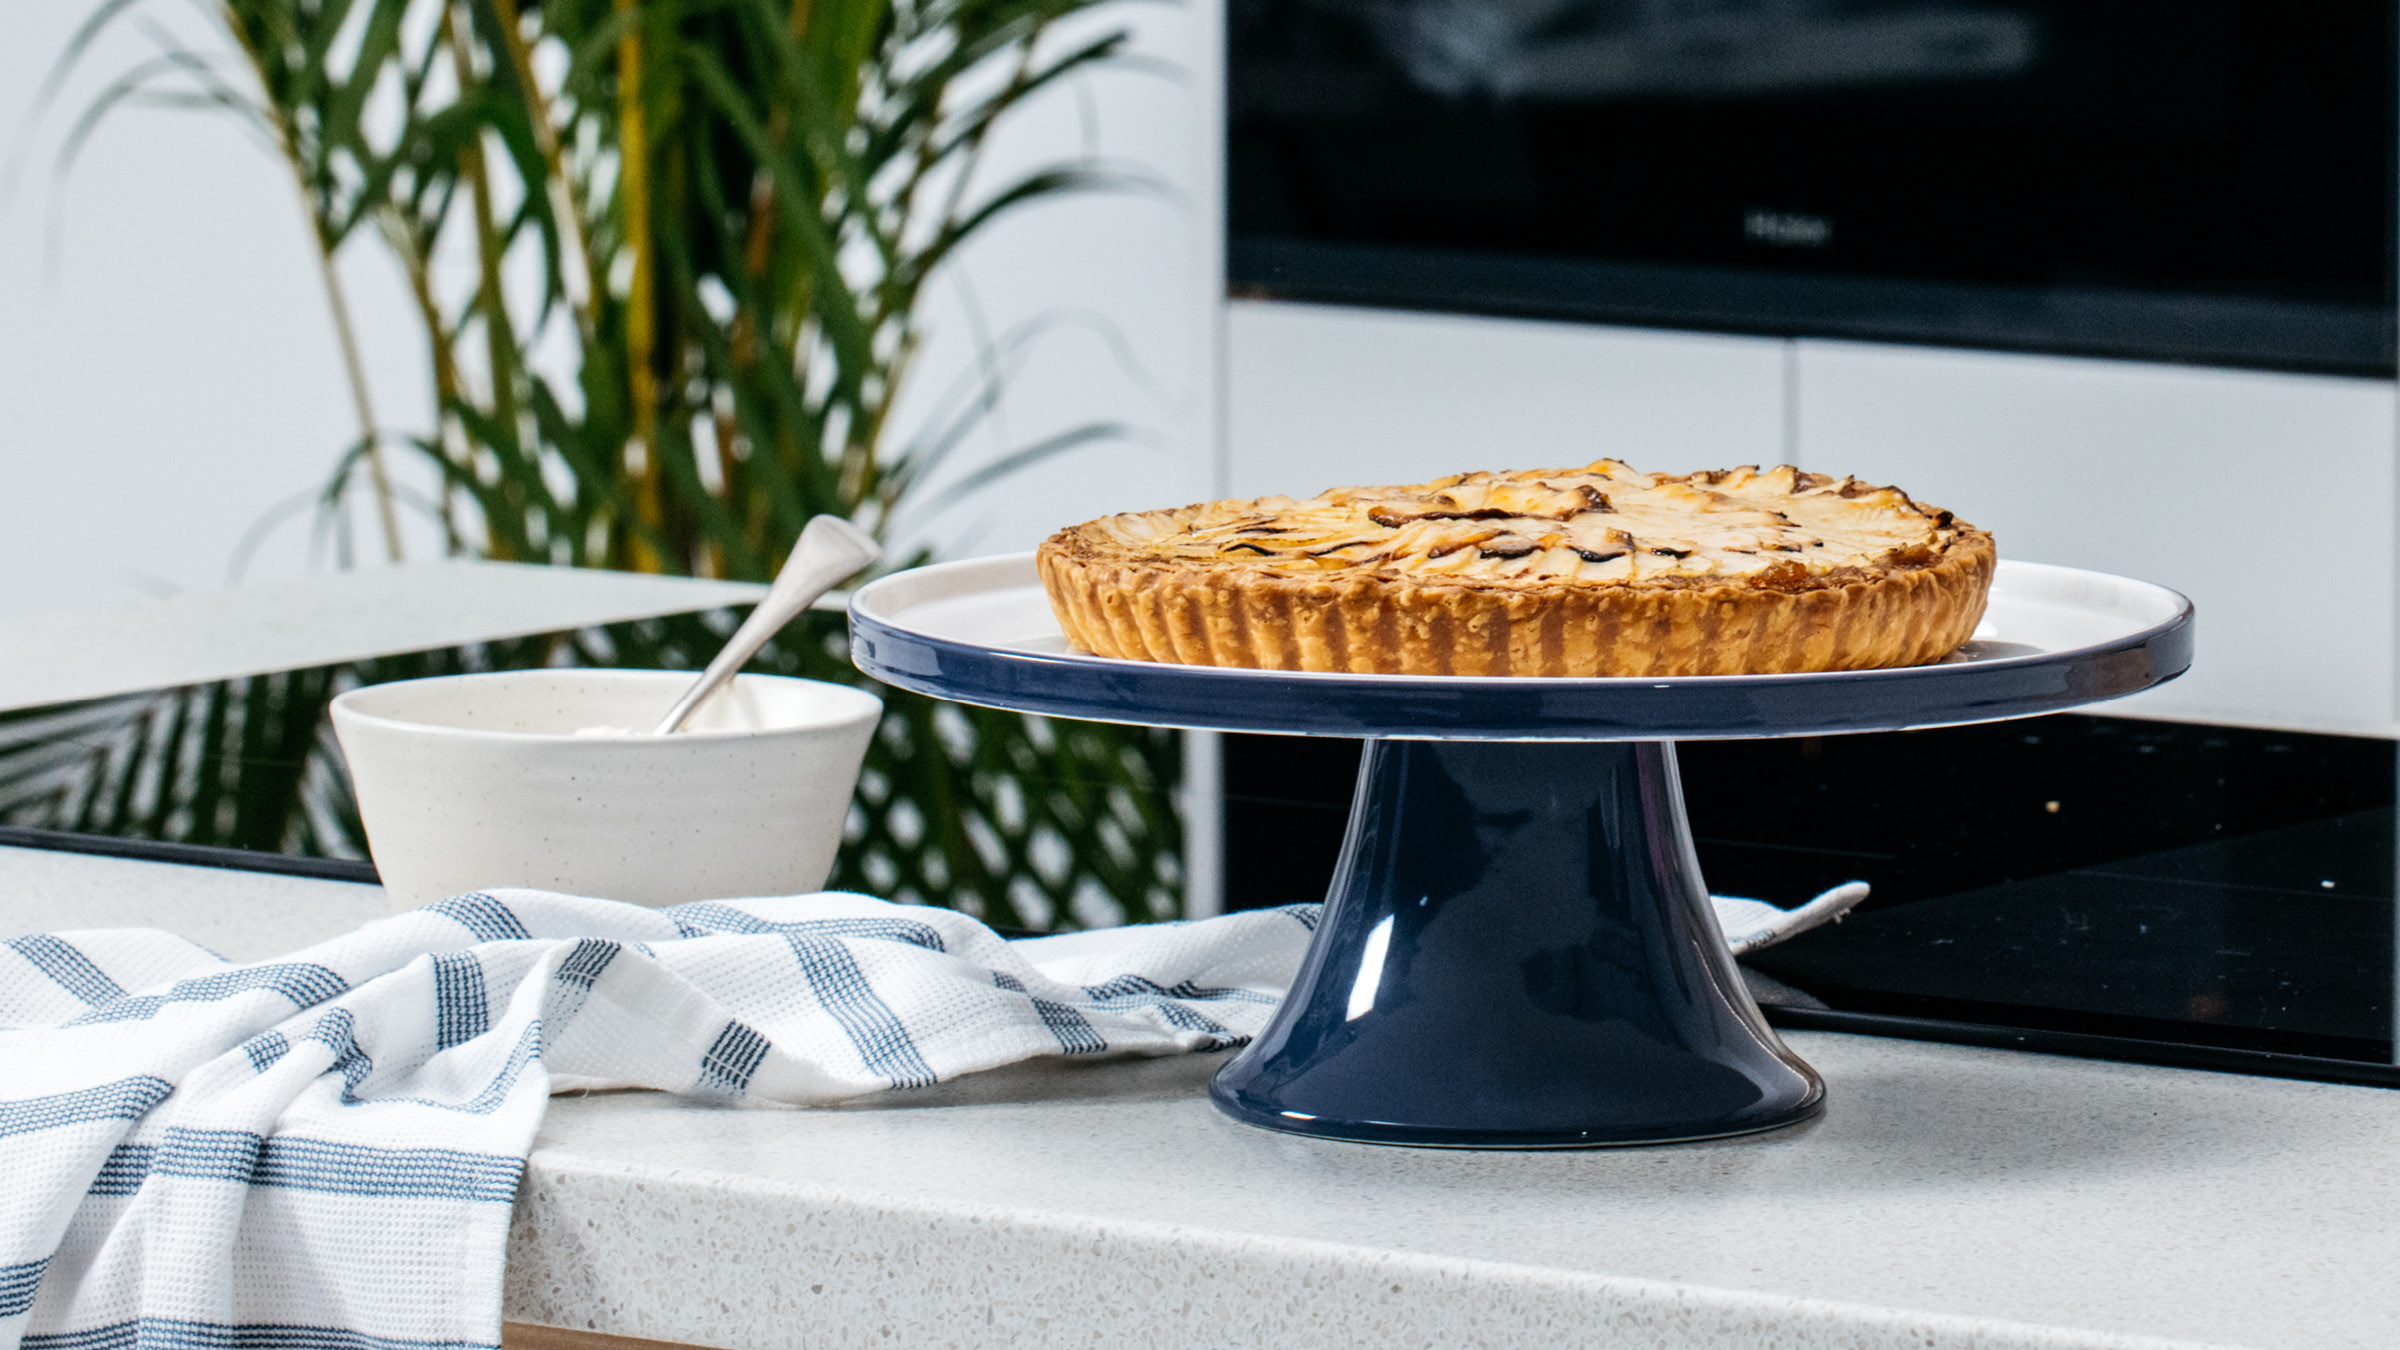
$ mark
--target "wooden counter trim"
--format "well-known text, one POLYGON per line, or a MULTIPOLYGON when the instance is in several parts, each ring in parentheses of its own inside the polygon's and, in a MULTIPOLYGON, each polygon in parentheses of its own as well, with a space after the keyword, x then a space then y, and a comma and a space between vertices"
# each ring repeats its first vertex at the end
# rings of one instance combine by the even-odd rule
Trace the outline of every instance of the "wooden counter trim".
POLYGON ((502 1350, 723 1350, 718 1347, 698 1347, 685 1343, 645 1339, 592 1331, 513 1321, 505 1321, 502 1328, 501 1342, 502 1350))

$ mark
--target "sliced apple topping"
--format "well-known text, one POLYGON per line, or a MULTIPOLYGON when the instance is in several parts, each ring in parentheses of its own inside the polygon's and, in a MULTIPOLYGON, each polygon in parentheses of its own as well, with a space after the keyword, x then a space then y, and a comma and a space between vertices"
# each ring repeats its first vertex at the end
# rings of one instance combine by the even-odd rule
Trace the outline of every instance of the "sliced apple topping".
POLYGON ((1751 467, 1677 477, 1641 473, 1611 459, 1579 469, 1467 474, 1412 487, 1340 489, 1301 501, 1283 497, 1222 503, 1185 516, 1180 530, 1161 530, 1158 515, 1115 518, 1146 550, 1179 556, 1211 556, 1278 570, 1313 573, 1360 569, 1503 578, 1565 578, 1601 582, 1671 574, 1747 576, 1776 585, 1843 567, 1912 556, 1952 525, 1946 514, 1921 508, 1899 491, 1780 466, 1763 472, 1751 467))

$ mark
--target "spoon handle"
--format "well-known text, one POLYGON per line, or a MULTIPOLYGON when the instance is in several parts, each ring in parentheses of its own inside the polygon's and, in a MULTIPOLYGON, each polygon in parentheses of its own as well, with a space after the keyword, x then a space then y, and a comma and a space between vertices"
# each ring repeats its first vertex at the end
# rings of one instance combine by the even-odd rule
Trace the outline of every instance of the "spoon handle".
POLYGON ((770 638, 833 586, 876 560, 882 552, 871 536, 839 517, 822 514, 809 521, 770 590, 695 681, 654 728, 653 734, 664 735, 677 731, 697 707, 733 677, 770 638))

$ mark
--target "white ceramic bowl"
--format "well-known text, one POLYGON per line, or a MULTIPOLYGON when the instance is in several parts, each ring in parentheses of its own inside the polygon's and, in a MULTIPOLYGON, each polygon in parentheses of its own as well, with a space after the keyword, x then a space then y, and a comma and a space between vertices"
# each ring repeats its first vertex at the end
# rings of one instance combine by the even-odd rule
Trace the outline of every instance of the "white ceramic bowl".
POLYGON ((374 858, 396 911, 471 890, 521 885, 656 906, 706 898, 800 893, 820 889, 831 869, 856 780, 882 705, 873 695, 846 685, 743 674, 696 712, 682 732, 662 738, 646 734, 695 676, 685 672, 543 669, 367 685, 336 698, 331 710, 374 858), (633 736, 577 736, 593 727, 638 729, 633 736))

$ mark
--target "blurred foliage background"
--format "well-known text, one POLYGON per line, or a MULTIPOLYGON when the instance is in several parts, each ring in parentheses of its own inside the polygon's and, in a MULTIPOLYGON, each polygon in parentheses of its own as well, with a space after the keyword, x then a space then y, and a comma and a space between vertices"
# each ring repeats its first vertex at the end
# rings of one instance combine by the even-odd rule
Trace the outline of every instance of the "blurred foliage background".
MULTIPOLYGON (((1078 19, 1103 0, 223 0, 213 6, 236 62, 155 32, 157 56, 125 70, 72 118, 61 170, 98 125, 127 106, 195 109, 228 117, 283 163, 306 214, 358 422, 326 485, 326 512, 363 498, 392 561, 400 561, 402 512, 436 518, 451 551, 511 561, 767 580, 812 515, 839 513, 881 534, 902 504, 934 505, 1061 452, 1142 434, 1112 421, 1077 425, 935 481, 996 404, 1018 333, 987 345, 975 379, 902 437, 891 416, 923 343, 920 300, 930 279, 994 218, 1066 192, 1151 188, 1141 172, 1080 157, 1002 176, 983 171, 993 129, 1013 110, 1085 69, 1130 61, 1124 31, 1078 19), (378 421, 336 261, 348 248, 378 251, 404 275, 428 357, 436 425, 393 429, 378 421), (397 488, 394 457, 415 455, 439 470, 430 501, 397 488)), ((864 775, 834 886, 963 908, 1003 925, 1040 930, 1167 917, 1179 911, 1178 743, 1171 733, 1020 717, 880 689, 888 708, 864 775)), ((720 613, 305 671, 0 717, 0 822, 333 856, 362 856, 364 843, 324 710, 355 683, 558 662, 696 669, 731 628, 720 613)), ((752 668, 856 683, 837 615, 810 615, 752 668)), ((142 23, 142 0, 106 0, 59 60, 62 75, 113 25, 142 23)))

